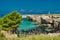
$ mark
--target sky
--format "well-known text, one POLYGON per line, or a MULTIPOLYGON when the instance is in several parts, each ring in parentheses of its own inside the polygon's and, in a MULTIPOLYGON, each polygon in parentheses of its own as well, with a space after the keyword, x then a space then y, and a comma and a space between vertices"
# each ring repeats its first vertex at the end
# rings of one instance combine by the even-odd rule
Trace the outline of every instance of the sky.
POLYGON ((15 10, 22 11, 28 10, 33 11, 33 10, 40 11, 60 11, 60 0, 0 0, 0 10, 5 11, 9 11, 7 10, 11 11, 15 10))

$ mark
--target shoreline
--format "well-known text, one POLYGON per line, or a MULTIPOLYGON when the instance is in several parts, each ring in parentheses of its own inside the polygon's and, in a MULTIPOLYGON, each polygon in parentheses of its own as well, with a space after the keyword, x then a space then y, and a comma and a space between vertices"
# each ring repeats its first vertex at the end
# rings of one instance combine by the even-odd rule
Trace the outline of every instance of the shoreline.
POLYGON ((26 18, 26 16, 43 16, 43 15, 47 16, 51 15, 49 16, 60 16, 60 14, 21 14, 22 16, 22 18, 26 18))

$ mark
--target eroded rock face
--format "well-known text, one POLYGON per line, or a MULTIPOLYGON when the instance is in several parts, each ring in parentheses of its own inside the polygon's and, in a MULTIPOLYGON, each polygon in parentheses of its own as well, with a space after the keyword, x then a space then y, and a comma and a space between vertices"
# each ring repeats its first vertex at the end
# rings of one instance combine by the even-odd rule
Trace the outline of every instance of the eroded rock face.
POLYGON ((30 15, 26 17, 28 19, 26 20, 34 21, 40 24, 41 23, 41 19, 40 16, 35 16, 37 17, 30 15))
POLYGON ((35 17, 36 22, 39 24, 41 24, 41 17, 39 16, 37 17, 35 17))
POLYGON ((56 21, 54 21, 54 24, 53 26, 56 30, 58 27, 58 22, 56 21))
POLYGON ((35 21, 35 17, 31 15, 27 15, 29 16, 26 16, 27 20, 34 21, 35 21))
POLYGON ((41 18, 46 19, 50 19, 49 16, 42 15, 41 18))

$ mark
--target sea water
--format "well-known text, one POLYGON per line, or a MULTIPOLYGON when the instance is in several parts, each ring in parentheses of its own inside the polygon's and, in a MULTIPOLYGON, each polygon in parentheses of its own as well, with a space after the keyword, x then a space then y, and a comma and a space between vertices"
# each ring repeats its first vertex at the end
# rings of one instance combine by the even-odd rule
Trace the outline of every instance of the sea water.
POLYGON ((33 24, 36 22, 29 21, 25 18, 22 19, 22 24, 19 25, 18 29, 19 31, 22 30, 26 31, 31 30, 37 27, 37 25, 33 24))

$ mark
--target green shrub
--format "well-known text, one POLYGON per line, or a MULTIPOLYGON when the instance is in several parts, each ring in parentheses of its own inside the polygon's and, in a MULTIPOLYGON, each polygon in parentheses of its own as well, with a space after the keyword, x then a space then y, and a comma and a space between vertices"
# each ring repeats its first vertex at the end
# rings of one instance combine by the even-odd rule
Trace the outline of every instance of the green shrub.
POLYGON ((0 28, 4 29, 2 30, 7 30, 7 31, 14 28, 18 28, 16 27, 21 24, 22 16, 16 11, 15 11, 11 13, 7 15, 6 15, 1 19, 0 20, 0 28))

